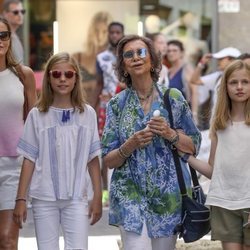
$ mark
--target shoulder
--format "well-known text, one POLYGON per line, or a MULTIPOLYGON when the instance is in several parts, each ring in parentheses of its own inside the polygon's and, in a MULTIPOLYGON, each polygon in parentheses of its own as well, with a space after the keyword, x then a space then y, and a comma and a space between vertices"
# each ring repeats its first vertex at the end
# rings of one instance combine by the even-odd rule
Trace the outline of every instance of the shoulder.
POLYGON ((29 67, 24 65, 20 65, 20 67, 24 75, 28 77, 30 76, 34 76, 34 74, 33 70, 29 67))

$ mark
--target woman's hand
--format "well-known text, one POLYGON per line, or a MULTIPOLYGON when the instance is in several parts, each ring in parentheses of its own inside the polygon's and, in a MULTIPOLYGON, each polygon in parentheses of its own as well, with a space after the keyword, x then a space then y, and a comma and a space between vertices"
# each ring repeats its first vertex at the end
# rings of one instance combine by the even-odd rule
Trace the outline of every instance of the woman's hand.
POLYGON ((157 117, 152 117, 150 121, 148 123, 148 127, 150 130, 152 132, 168 140, 172 138, 176 135, 176 131, 170 128, 170 127, 168 123, 165 119, 164 117, 159 116, 157 117))
POLYGON ((154 134, 148 127, 147 127, 143 129, 139 131, 138 131, 134 134, 132 138, 134 142, 135 147, 138 148, 142 148, 150 144, 152 141, 154 134))

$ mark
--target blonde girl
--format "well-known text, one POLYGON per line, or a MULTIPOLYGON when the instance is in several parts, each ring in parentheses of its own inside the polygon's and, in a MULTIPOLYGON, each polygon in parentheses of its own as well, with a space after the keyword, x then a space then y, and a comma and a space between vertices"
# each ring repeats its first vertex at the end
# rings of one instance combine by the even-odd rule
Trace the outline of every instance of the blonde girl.
POLYGON ((97 121, 94 109, 87 104, 82 95, 80 84, 80 73, 76 61, 67 53, 60 53, 51 57, 46 65, 43 82, 42 92, 36 107, 32 109, 26 121, 23 135, 18 145, 18 150, 24 157, 14 213, 14 221, 21 227, 27 216, 26 200, 28 193, 31 198, 38 248, 40 250, 59 250, 59 227, 61 226, 64 238, 65 249, 82 249, 87 250, 88 224, 88 217, 92 218, 89 224, 94 224, 100 219, 102 210, 101 199, 101 190, 100 171, 98 155, 100 154, 100 145, 97 127, 97 121), (88 169, 93 186, 94 194, 92 202, 88 209, 86 176, 88 169))
POLYGON ((189 163, 199 171, 207 175, 208 177, 212 175, 210 187, 207 198, 206 204, 211 206, 211 223, 212 231, 211 236, 212 240, 220 240, 224 250, 250 250, 250 229, 249 225, 250 219, 249 213, 250 209, 250 150, 249 152, 250 144, 250 67, 247 63, 240 60, 236 60, 227 67, 223 75, 221 83, 219 87, 218 98, 211 126, 211 148, 209 160, 210 166, 201 162, 193 157, 188 158, 189 163))

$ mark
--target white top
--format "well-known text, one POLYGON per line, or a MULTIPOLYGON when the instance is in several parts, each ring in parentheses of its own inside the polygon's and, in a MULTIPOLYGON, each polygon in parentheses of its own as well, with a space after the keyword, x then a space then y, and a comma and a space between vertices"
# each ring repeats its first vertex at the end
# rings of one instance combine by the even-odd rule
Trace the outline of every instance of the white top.
POLYGON ((248 126, 243 122, 233 122, 233 124, 230 123, 225 130, 217 131, 218 142, 215 157, 214 168, 209 191, 207 197, 206 204, 217 206, 232 210, 247 208, 250 208, 250 136, 250 126, 248 126))
POLYGON ((101 154, 100 140, 98 135, 96 114, 93 108, 88 105, 85 105, 84 113, 80 113, 71 109, 64 110, 51 107, 47 113, 39 112, 37 108, 33 108, 30 112, 27 118, 24 129, 24 133, 18 145, 18 152, 31 161, 35 162, 35 167, 31 182, 29 193, 30 197, 50 201, 54 201, 60 199, 86 199, 87 195, 87 184, 86 179, 87 173, 87 163, 97 156, 101 154), (62 122, 63 111, 70 113, 67 121, 62 122))
POLYGON ((16 149, 19 139, 23 131, 23 115, 24 93, 24 88, 18 77, 17 77, 11 70, 7 69, 0 72, 0 118, 0 157, 4 156, 9 157, 14 157, 18 156, 16 149))
MULTIPOLYGON (((213 95, 216 91, 215 90, 219 79, 222 73, 221 71, 217 71, 212 73, 201 77, 202 85, 201 84, 198 88, 199 96, 199 104, 203 104, 209 97, 209 92, 212 91, 213 95)), ((213 99, 214 101, 214 98, 213 99)))

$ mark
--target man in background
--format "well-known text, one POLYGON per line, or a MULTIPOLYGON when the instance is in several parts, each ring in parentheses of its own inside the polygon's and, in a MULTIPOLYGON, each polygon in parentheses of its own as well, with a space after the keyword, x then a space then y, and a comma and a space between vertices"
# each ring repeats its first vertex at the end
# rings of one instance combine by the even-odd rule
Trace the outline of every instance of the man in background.
POLYGON ((18 63, 23 63, 24 59, 24 51, 23 46, 20 39, 16 33, 18 29, 23 23, 24 18, 25 10, 21 1, 17 0, 5 0, 3 3, 3 17, 8 21, 11 28, 12 35, 11 36, 12 49, 15 58, 18 63))

